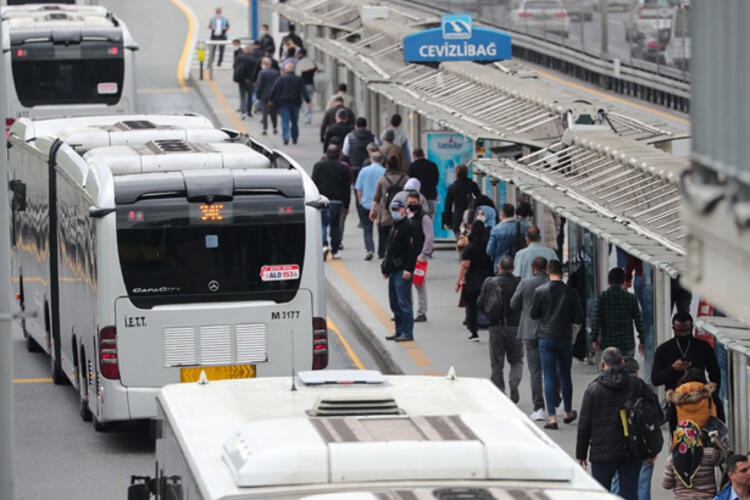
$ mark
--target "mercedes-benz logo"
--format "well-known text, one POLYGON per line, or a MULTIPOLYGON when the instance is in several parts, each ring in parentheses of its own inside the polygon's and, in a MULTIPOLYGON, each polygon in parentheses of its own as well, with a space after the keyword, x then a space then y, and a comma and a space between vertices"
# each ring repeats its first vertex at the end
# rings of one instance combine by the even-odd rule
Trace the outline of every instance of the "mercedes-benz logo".
POLYGON ((217 292, 219 290, 220 286, 219 282, 216 280, 213 280, 209 281, 208 286, 209 291, 213 292, 217 292))

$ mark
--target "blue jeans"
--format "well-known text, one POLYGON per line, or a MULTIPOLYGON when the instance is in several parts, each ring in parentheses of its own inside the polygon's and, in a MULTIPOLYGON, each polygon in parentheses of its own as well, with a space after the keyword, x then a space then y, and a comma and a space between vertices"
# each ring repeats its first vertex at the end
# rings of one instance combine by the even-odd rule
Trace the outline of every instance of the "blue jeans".
POLYGON ((570 339, 557 339, 542 337, 539 340, 539 350, 543 373, 545 400, 549 416, 554 416, 556 412, 556 402, 557 398, 556 389, 558 382, 561 389, 565 413, 572 412, 572 392, 573 392, 571 375, 572 353, 572 344, 570 339))
MULTIPOLYGON (((638 492, 637 490, 638 500, 651 500, 651 485, 654 468, 654 464, 647 460, 644 460, 641 465, 638 481, 638 492)), ((611 493, 619 496, 619 474, 615 472, 611 485, 611 493)))
POLYGON ((291 138, 294 143, 298 140, 299 132, 298 126, 299 114, 299 106, 293 105, 281 105, 279 108, 279 113, 281 117, 282 139, 287 142, 290 137, 290 126, 291 128, 291 138))
POLYGON ((326 208, 321 210, 322 228, 322 244, 324 247, 328 247, 328 234, 330 228, 331 252, 334 256, 337 254, 341 240, 340 235, 340 217, 341 217, 343 202, 336 200, 330 200, 330 205, 326 208))
POLYGON ((402 336, 409 338, 413 338, 413 307, 412 302, 411 279, 407 280, 402 277, 402 269, 389 274, 389 280, 388 284, 389 292, 389 303, 395 319, 396 334, 402 336))
POLYGON ((366 251, 372 253, 374 252, 373 225, 373 222, 369 218, 369 209, 364 208, 357 202, 357 207, 360 223, 363 231, 364 243, 366 251))
POLYGON ((618 495, 626 500, 639 500, 638 492, 640 471, 643 462, 639 459, 629 459, 631 460, 620 462, 601 462, 591 463, 591 472, 593 477, 607 490, 612 491, 612 484, 613 478, 617 473, 618 479, 618 486, 619 490, 618 495))

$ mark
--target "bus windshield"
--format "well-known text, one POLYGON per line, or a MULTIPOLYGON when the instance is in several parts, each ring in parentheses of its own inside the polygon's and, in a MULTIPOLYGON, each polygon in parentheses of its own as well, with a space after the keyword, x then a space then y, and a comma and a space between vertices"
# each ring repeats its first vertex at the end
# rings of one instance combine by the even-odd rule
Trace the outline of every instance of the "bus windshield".
POLYGON ((305 250, 305 231, 304 200, 269 194, 234 196, 234 201, 207 203, 189 202, 184 198, 147 199, 117 206, 117 244, 123 279, 130 298, 136 307, 147 308, 157 305, 192 302, 207 302, 257 300, 291 301, 299 287, 305 250))
POLYGON ((123 44, 97 41, 78 44, 62 45, 44 42, 27 43, 20 45, 14 44, 12 50, 12 71, 16 93, 21 104, 26 107, 62 104, 99 104, 114 105, 119 102, 122 92, 124 72, 123 44))

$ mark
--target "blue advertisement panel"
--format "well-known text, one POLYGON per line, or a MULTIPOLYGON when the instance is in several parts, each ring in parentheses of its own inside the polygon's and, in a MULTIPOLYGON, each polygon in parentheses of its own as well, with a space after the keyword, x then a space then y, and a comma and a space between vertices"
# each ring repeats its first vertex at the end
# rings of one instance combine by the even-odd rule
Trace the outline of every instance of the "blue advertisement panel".
POLYGON ((455 180, 454 169, 459 164, 466 164, 474 158, 474 144, 471 139, 461 134, 450 132, 427 132, 425 136, 425 151, 427 158, 435 163, 438 167, 440 176, 437 188, 437 200, 434 224, 436 239, 454 239, 453 231, 442 228, 441 217, 445 204, 445 199, 448 188, 455 180))
POLYGON ((475 61, 496 61, 510 59, 512 54, 511 39, 510 35, 499 30, 474 27, 471 15, 467 14, 443 15, 440 28, 430 29, 408 35, 403 38, 403 45, 404 61, 409 62, 475 61))

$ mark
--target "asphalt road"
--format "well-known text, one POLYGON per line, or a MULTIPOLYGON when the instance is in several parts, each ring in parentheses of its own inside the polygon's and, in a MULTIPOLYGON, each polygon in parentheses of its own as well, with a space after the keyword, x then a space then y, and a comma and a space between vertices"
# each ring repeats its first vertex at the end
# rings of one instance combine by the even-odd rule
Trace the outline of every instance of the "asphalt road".
MULTIPOLYGON (((70 386, 54 386, 49 380, 48 357, 44 354, 27 352, 20 330, 16 326, 13 337, 15 408, 15 439, 14 472, 16 499, 96 499, 125 498, 131 474, 153 474, 154 460, 154 442, 149 439, 147 425, 121 425, 106 433, 95 433, 90 423, 83 422, 78 414, 78 395, 70 386)), ((171 0, 130 0, 126 2, 107 0, 99 2, 112 9, 127 23, 141 48, 136 56, 139 105, 139 111, 151 113, 207 113, 203 103, 191 88, 181 88, 177 75, 177 68, 188 29, 186 17, 171 0)), ((336 329, 330 332, 330 366, 336 368, 377 367, 376 363, 350 334, 350 324, 334 308, 329 306, 329 317, 336 329), (341 341, 339 335, 345 339, 347 348, 341 341)))

